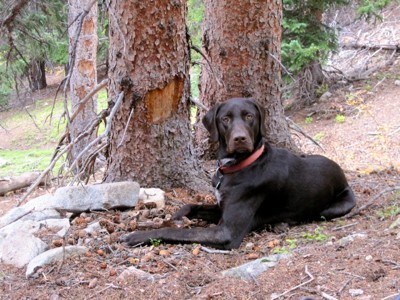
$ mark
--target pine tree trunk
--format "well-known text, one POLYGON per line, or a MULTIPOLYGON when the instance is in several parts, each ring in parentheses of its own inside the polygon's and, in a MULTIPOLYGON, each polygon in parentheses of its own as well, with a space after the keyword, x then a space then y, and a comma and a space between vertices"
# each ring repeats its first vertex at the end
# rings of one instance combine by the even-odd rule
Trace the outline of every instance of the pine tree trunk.
MULTIPOLYGON (((72 106, 72 114, 78 109, 80 101, 92 90, 97 83, 97 74, 96 63, 98 39, 97 34, 97 16, 98 12, 97 3, 91 6, 88 13, 84 18, 79 36, 77 36, 77 28, 79 25, 79 15, 90 6, 93 0, 69 0, 69 28, 70 56, 73 51, 73 47, 78 38, 75 54, 75 58, 73 66, 69 66, 72 70, 70 81, 70 94, 72 106)), ((72 140, 85 130, 90 123, 96 118, 97 112, 97 97, 93 96, 83 109, 69 125, 70 139, 72 140)), ((67 158, 71 164, 86 145, 96 137, 96 133, 94 132, 74 145, 71 155, 67 158)), ((79 173, 84 162, 88 156, 84 154, 78 164, 78 168, 72 172, 79 173)), ((82 177, 87 177, 87 173, 82 177)))
POLYGON ((30 80, 29 79, 30 86, 31 91, 35 91, 43 89, 47 87, 45 68, 45 62, 46 61, 42 60, 35 59, 30 62, 29 67, 29 74, 30 80))
POLYGON ((142 186, 155 186, 163 188, 186 187, 196 190, 207 188, 208 183, 203 182, 204 175, 197 163, 193 152, 189 116, 190 107, 189 98, 189 53, 185 21, 186 13, 186 1, 182 0, 169 1, 165 0, 157 1, 157 6, 153 1, 126 0, 110 2, 109 101, 114 104, 120 92, 124 93, 123 102, 112 123, 106 175, 106 181, 137 180, 142 186))
MULTIPOLYGON (((210 107, 217 102, 221 102, 233 97, 254 97, 266 110, 266 125, 269 143, 293 149, 296 148, 290 136, 288 126, 284 116, 281 98, 281 67, 280 62, 281 28, 282 9, 281 1, 236 1, 232 6, 232 1, 224 0, 219 1, 205 0, 205 13, 203 43, 204 52, 211 62, 212 69, 207 63, 202 71, 201 84, 201 99, 206 106, 210 107)), ((204 131, 197 131, 196 140, 200 148, 208 148, 204 131)))

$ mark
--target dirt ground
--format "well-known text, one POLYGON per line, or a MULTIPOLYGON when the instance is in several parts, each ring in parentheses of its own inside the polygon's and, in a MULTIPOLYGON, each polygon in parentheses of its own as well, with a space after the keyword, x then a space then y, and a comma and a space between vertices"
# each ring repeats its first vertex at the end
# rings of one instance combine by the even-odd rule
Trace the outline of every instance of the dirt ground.
MULTIPOLYGON (((223 253, 210 253, 198 245, 163 245, 129 248, 117 242, 119 237, 129 231, 132 225, 128 216, 133 213, 116 211, 108 212, 85 213, 74 219, 73 224, 65 241, 55 240, 51 234, 47 236, 50 245, 86 243, 90 250, 84 256, 68 259, 63 262, 42 267, 34 278, 25 279, 25 270, 0 264, 0 299, 116 299, 120 298, 137 299, 301 299, 308 296, 314 299, 394 299, 400 292, 400 229, 388 229, 400 212, 400 192, 390 192, 377 197, 381 191, 400 184, 400 86, 394 84, 394 75, 398 75, 399 65, 398 61, 387 73, 387 79, 367 93, 362 82, 348 90, 338 90, 329 103, 319 103, 310 108, 291 113, 290 117, 323 147, 324 151, 300 134, 295 132, 303 149, 308 152, 321 153, 334 159, 343 166, 350 183, 357 196, 359 207, 375 199, 371 206, 350 218, 291 227, 286 233, 279 235, 265 230, 249 234, 239 249, 223 253), (289 257, 280 261, 277 266, 258 277, 248 281, 240 279, 222 277, 221 271, 273 253, 290 253, 289 257), (122 280, 118 277, 130 265, 154 275, 151 280, 131 277, 122 280), (100 220, 104 229, 89 236, 82 235, 82 230, 89 223, 100 220), (357 234, 353 241, 346 243, 340 242, 341 237, 357 234), (349 102, 348 94, 358 95, 357 101, 349 102), (336 114, 342 114, 345 118, 344 122, 337 122, 336 114)), ((184 203, 213 201, 212 195, 191 194, 184 190, 175 190, 167 192, 167 206, 164 214, 173 212, 184 203)), ((1 215, 14 204, 19 195, 12 194, 0 198, 1 215)))

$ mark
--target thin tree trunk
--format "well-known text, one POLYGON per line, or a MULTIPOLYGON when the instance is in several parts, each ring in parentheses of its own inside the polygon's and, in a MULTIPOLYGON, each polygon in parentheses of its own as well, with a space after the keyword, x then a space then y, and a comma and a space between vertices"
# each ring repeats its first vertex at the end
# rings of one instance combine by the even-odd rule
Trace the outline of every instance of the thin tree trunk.
POLYGON ((189 53, 185 21, 186 15, 186 1, 182 0, 169 1, 165 0, 155 2, 136 0, 126 0, 110 3, 110 37, 109 72, 110 83, 109 88, 109 100, 112 104, 123 91, 124 100, 113 121, 108 152, 108 164, 105 181, 137 180, 142 186, 156 186, 164 188, 179 187, 188 187, 195 190, 206 189, 208 184, 203 181, 204 174, 197 163, 193 151, 190 127, 189 76, 189 53))
MULTIPOLYGON (((221 102, 233 97, 253 97, 266 109, 266 125, 269 141, 276 145, 294 149, 296 148, 290 136, 288 126, 284 116, 281 98, 281 71, 280 58, 282 6, 280 1, 253 1, 247 0, 234 2, 227 0, 214 1, 210 0, 204 0, 205 6, 205 13, 203 43, 204 51, 210 62, 203 67, 201 81, 201 99, 206 106, 210 107, 217 102, 221 102)), ((196 140, 201 149, 207 148, 206 136, 204 130, 196 132, 196 140)))
POLYGON ((43 89, 47 87, 45 68, 45 60, 34 59, 30 62, 29 66, 30 88, 33 91, 35 91, 43 89))
MULTIPOLYGON (((98 12, 97 3, 91 6, 92 0, 69 0, 69 22, 70 56, 75 53, 75 57, 70 57, 70 61, 74 62, 73 66, 69 65, 72 70, 70 81, 70 94, 72 106, 72 114, 78 107, 80 102, 94 87, 97 83, 97 79, 96 58, 98 41, 97 32, 97 16, 98 12), (79 16, 84 10, 90 7, 89 12, 80 24, 79 16), (76 30, 80 25, 82 30, 76 30), (73 48, 76 42, 76 49, 73 48)), ((91 100, 74 120, 69 124, 70 138, 72 140, 78 136, 92 121, 96 117, 97 103, 97 97, 93 96, 91 100)), ((94 131, 92 134, 75 144, 71 153, 68 159, 71 163, 85 147, 91 141, 97 136, 94 131)), ((78 174, 87 156, 83 155, 77 169, 72 171, 78 174)))

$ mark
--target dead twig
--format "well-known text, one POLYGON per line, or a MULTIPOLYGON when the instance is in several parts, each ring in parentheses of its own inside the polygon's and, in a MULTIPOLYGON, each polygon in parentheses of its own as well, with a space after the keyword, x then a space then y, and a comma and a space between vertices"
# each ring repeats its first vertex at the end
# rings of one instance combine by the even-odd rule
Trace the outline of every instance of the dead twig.
POLYGON ((205 59, 207 63, 210 68, 211 72, 216 80, 219 86, 225 88, 225 86, 223 82, 219 79, 210 61, 207 57, 197 46, 193 45, 191 45, 191 48, 197 52, 205 59))
POLYGON ((274 300, 279 298, 307 284, 311 282, 315 279, 313 275, 308 271, 308 267, 309 266, 305 265, 305 273, 309 276, 309 280, 306 281, 294 287, 293 287, 286 291, 278 295, 271 298, 271 300, 274 300))
POLYGON ((286 119, 288 123, 290 128, 298 132, 308 139, 313 143, 323 150, 325 153, 325 150, 322 145, 321 145, 305 132, 304 131, 301 127, 292 120, 290 118, 286 117, 286 119))
POLYGON ((395 187, 390 187, 385 189, 380 192, 369 201, 368 202, 357 209, 354 210, 345 216, 343 217, 341 217, 341 219, 345 219, 350 218, 358 214, 370 206, 378 199, 383 195, 390 192, 397 190, 400 190, 400 186, 393 186, 395 187))
POLYGON ((233 253, 229 250, 224 250, 212 249, 202 246, 200 249, 205 252, 212 254, 231 254, 233 253))
POLYGON ((331 230, 333 231, 336 231, 350 227, 354 226, 358 224, 358 222, 354 222, 356 223, 353 223, 341 226, 335 227, 331 230))

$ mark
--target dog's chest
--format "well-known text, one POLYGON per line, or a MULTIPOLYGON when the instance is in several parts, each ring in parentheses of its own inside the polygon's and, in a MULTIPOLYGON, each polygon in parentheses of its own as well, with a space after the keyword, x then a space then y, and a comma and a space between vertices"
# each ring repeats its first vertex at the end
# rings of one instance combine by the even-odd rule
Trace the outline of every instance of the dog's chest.
POLYGON ((215 188, 214 192, 215 196, 218 206, 221 206, 221 197, 222 199, 221 194, 219 190, 219 189, 215 188))

